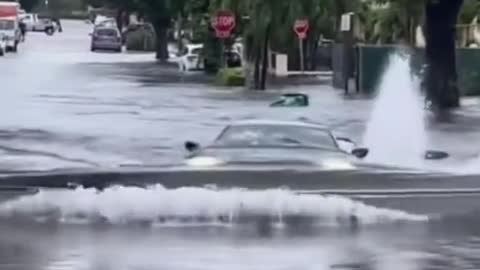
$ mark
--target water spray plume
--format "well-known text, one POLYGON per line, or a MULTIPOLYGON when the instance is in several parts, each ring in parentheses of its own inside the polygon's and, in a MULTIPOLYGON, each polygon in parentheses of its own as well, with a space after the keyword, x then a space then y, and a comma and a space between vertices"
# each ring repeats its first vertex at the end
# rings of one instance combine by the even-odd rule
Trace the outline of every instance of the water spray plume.
POLYGON ((424 154, 427 148, 427 141, 424 105, 420 92, 420 79, 413 74, 410 67, 410 55, 405 52, 399 53, 395 53, 390 56, 389 61, 379 85, 377 89, 377 95, 373 110, 369 120, 364 138, 364 145, 370 149, 370 153, 367 160, 371 162, 402 166, 417 167, 421 167, 424 162, 424 154))

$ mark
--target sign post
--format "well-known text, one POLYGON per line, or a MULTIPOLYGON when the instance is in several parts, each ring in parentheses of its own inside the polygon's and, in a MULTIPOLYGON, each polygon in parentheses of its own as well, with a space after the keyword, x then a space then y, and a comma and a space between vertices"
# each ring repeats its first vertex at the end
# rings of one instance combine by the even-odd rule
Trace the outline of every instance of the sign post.
POLYGON ((234 13, 228 10, 219 10, 211 20, 211 25, 215 31, 216 37, 222 40, 221 45, 222 43, 221 61, 222 67, 226 66, 225 63, 225 40, 232 36, 232 32, 236 26, 236 19, 234 13))
MULTIPOLYGON (((341 25, 340 29, 343 35, 343 65, 342 70, 344 85, 345 94, 349 93, 351 83, 351 79, 354 78, 354 72, 355 68, 354 67, 355 63, 354 48, 354 41, 352 27, 352 21, 353 23, 352 17, 355 13, 349 12, 341 15, 341 25)), ((357 86, 357 91, 359 90, 357 86)))
POLYGON ((302 74, 305 70, 304 48, 304 41, 307 37, 307 35, 309 28, 309 21, 306 19, 300 19, 295 21, 294 30, 298 37, 299 41, 300 62, 300 63, 302 74))

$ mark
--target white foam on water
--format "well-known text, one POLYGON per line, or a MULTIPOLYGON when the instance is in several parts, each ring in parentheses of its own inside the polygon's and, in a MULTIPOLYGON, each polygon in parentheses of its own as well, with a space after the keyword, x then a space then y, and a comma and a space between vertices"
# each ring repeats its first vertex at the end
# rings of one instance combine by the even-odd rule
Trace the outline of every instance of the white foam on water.
POLYGON ((124 187, 113 187, 100 192, 93 189, 59 190, 42 190, 34 195, 22 197, 0 205, 0 217, 10 218, 18 216, 32 218, 46 217, 53 218, 59 222, 72 223, 79 223, 79 219, 86 220, 91 223, 100 220, 113 224, 127 224, 137 222, 146 222, 157 223, 160 219, 174 222, 187 223, 203 222, 211 220, 217 222, 221 216, 223 222, 232 223, 246 217, 271 217, 273 222, 280 222, 285 218, 291 216, 309 217, 322 224, 334 225, 349 221, 351 217, 355 216, 360 224, 373 224, 403 221, 421 222, 429 220, 424 216, 414 215, 397 210, 381 209, 342 197, 336 196, 300 195, 288 190, 277 189, 258 191, 239 189, 219 190, 203 188, 191 188, 167 189, 160 185, 156 185, 148 188, 124 187))
POLYGON ((401 166, 416 167, 423 167, 424 163, 424 154, 427 148, 427 138, 425 120, 425 113, 423 100, 420 93, 420 81, 417 77, 413 75, 410 66, 410 56, 395 53, 390 56, 387 67, 377 90, 377 97, 367 127, 363 143, 370 151, 367 161, 372 162, 401 166))

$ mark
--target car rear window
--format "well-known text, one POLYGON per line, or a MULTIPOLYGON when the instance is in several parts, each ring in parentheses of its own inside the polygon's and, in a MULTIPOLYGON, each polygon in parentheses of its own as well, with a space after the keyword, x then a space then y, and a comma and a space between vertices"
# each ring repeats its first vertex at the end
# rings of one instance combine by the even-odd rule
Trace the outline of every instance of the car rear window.
POLYGON ((97 35, 102 36, 116 37, 117 35, 117 31, 113 29, 100 29, 96 31, 97 35))

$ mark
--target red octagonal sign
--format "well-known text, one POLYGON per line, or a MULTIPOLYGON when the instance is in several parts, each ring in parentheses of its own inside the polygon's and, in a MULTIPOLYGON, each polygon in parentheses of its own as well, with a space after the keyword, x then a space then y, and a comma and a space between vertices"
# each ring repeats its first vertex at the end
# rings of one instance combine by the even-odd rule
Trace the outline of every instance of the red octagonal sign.
POLYGON ((299 38, 300 39, 304 39, 308 36, 307 35, 309 28, 309 21, 305 19, 301 20, 296 20, 294 27, 294 30, 297 35, 299 38))
POLYGON ((235 15, 230 11, 226 10, 222 10, 217 12, 215 16, 212 19, 211 24, 214 29, 215 29, 217 37, 220 38, 226 38, 230 37, 232 32, 235 28, 236 26, 236 22, 235 15))

